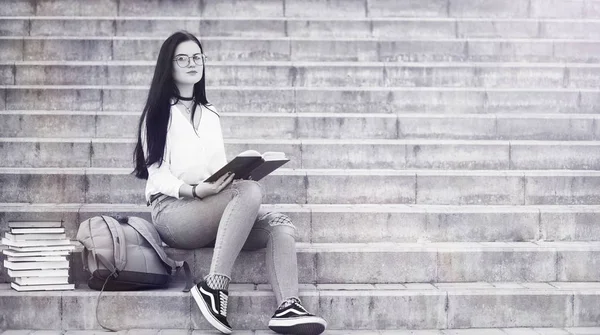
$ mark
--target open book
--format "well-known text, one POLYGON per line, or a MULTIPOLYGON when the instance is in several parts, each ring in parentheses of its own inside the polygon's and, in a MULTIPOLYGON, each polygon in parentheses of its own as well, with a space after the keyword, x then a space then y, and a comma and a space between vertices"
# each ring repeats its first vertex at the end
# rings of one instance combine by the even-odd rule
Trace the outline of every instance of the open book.
POLYGON ((204 181, 207 182, 214 182, 227 173, 232 171, 235 175, 234 179, 249 179, 257 181, 261 179, 286 163, 290 160, 283 152, 266 152, 261 155, 259 152, 252 150, 248 150, 239 154, 228 163, 211 176, 204 181))

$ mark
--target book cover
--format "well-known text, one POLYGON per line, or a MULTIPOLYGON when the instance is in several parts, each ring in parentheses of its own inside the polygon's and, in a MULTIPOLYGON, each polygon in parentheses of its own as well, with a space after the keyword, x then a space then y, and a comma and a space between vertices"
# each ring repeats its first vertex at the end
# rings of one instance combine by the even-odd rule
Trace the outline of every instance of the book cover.
POLYGON ((65 239, 59 240, 36 240, 28 241, 30 240, 20 241, 13 241, 3 237, 1 241, 3 245, 14 247, 24 247, 47 246, 55 246, 70 245, 71 243, 70 241, 65 239))
POLYGON ((5 233, 4 237, 12 241, 16 241, 37 240, 55 240, 66 239, 66 233, 50 234, 19 234, 5 233))
POLYGON ((11 228, 10 233, 15 234, 55 234, 64 233, 65 231, 63 227, 54 227, 50 228, 11 228))
POLYGON ((73 290, 74 288, 74 284, 69 284, 47 285, 20 285, 14 282, 11 283, 11 288, 15 289, 17 291, 39 291, 62 290, 73 290))
POLYGON ((51 262, 68 261, 67 257, 65 256, 53 256, 21 257, 17 257, 9 256, 5 259, 10 262, 51 262))
POLYGON ((7 269, 7 273, 11 278, 22 277, 68 277, 70 272, 66 269, 50 270, 15 270, 7 269))
POLYGON ((41 285, 64 284, 68 284, 68 276, 64 276, 62 277, 18 277, 14 278, 14 282, 19 285, 23 286, 24 285, 41 285))
POLYGON ((261 179, 289 161, 283 152, 266 152, 263 154, 253 150, 248 150, 239 154, 224 166, 204 181, 207 182, 214 182, 230 171, 235 174, 235 179, 251 179, 257 181, 261 179))
POLYGON ((8 224, 9 228, 58 228, 62 226, 62 222, 60 221, 9 221, 8 224))
POLYGON ((265 161, 251 172, 248 178, 244 179, 249 179, 257 181, 260 180, 283 165, 289 161, 289 160, 284 161, 280 160, 275 160, 273 161, 265 161))
POLYGON ((70 252, 69 250, 46 251, 44 251, 22 252, 14 249, 5 249, 1 251, 6 255, 15 258, 28 257, 51 256, 68 256, 70 252))
POLYGON ((48 269, 69 269, 69 261, 48 261, 26 262, 12 262, 4 259, 4 267, 11 270, 25 270, 48 269))
POLYGON ((10 248, 14 251, 25 253, 29 252, 46 251, 71 251, 75 250, 75 246, 73 245, 60 245, 58 246, 39 246, 21 247, 13 246, 10 248))
POLYGON ((259 157, 249 157, 237 156, 216 172, 204 181, 211 183, 216 181, 224 175, 229 172, 233 172, 235 175, 234 179, 244 179, 243 177, 249 174, 250 170, 262 163, 261 158, 259 157))

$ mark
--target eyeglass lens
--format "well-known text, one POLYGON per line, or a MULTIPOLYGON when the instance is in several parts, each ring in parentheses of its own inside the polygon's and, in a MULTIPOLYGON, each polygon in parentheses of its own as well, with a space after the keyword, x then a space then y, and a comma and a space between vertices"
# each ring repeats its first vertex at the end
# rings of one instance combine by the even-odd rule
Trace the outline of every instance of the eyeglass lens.
POLYGON ((175 57, 175 60, 178 66, 183 67, 188 67, 190 63, 190 59, 194 59, 193 60, 196 65, 204 65, 205 57, 206 59, 205 55, 197 54, 199 55, 195 55, 192 57, 187 56, 189 55, 179 55, 175 57))

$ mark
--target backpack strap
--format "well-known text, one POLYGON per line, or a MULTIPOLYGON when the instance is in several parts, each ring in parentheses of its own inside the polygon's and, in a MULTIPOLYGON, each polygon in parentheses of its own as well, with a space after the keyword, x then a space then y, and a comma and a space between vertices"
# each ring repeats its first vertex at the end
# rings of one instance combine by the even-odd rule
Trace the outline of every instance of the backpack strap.
POLYGON ((89 272, 90 270, 87 261, 88 255, 89 253, 87 248, 85 246, 82 251, 82 262, 84 270, 84 271, 89 272))
MULTIPOLYGON (((86 225, 89 233, 89 245, 84 244, 82 255, 82 260, 85 271, 89 271, 89 267, 87 257, 88 259, 88 247, 91 252, 93 258, 97 267, 98 262, 95 250, 96 248, 94 242, 91 226, 91 218, 87 220, 87 223, 81 223, 79 230, 85 229, 86 225)), ((85 241, 80 240, 80 233, 78 230, 78 238, 83 244, 85 241)))
POLYGON ((170 258, 166 253, 161 245, 159 245, 157 240, 153 237, 147 226, 136 217, 130 217, 126 223, 139 233, 152 247, 159 256, 162 261, 171 268, 171 275, 176 270, 183 268, 185 272, 186 278, 186 286, 183 290, 187 293, 191 288, 193 286, 191 272, 189 266, 187 262, 181 261, 175 261, 170 258))
MULTIPOLYGON (((127 262, 126 244, 126 240, 124 232, 118 221, 111 217, 107 216, 101 216, 105 222, 112 236, 113 242, 114 262, 114 266, 112 270, 110 265, 104 264, 111 272, 117 271, 118 272, 122 271, 125 267, 127 262)), ((96 254, 102 263, 108 262, 107 260, 99 254, 96 254)))

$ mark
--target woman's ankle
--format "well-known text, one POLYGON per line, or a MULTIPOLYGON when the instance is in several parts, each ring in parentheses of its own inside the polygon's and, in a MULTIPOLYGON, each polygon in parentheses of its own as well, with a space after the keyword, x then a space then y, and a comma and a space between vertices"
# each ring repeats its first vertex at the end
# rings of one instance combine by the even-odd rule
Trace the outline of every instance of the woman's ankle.
POLYGON ((228 276, 219 274, 210 274, 203 278, 208 287, 214 290, 228 290, 228 287, 231 279, 228 276))

